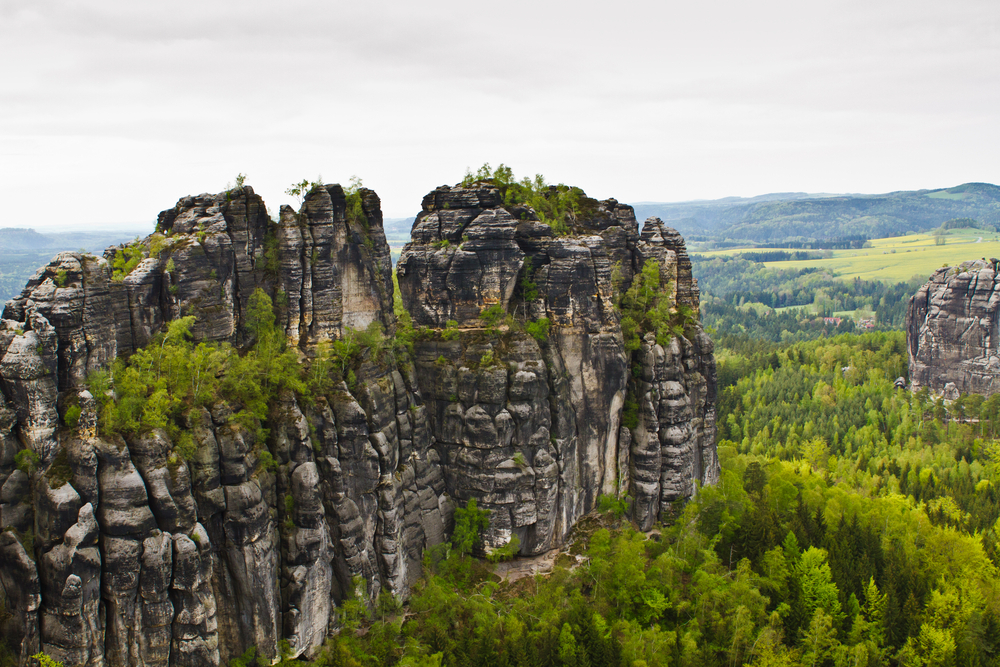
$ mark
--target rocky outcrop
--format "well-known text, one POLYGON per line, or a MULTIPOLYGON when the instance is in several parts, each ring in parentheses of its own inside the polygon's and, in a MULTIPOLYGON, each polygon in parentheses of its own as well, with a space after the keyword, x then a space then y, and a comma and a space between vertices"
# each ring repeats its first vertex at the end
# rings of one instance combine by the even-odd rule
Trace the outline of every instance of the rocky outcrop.
POLYGON ((634 360, 625 351, 616 301, 648 259, 657 261, 663 279, 672 286, 677 304, 698 308, 698 293, 681 237, 656 219, 647 220, 641 233, 631 208, 614 201, 584 200, 569 235, 558 236, 529 209, 504 208, 498 189, 486 184, 476 187, 442 187, 427 195, 397 269, 402 301, 416 324, 443 330, 441 334, 417 342, 415 363, 450 495, 462 502, 472 499, 491 512, 486 548, 501 547, 516 534, 523 554, 538 554, 559 543, 579 517, 594 507, 600 495, 632 496, 636 520, 647 529, 674 501, 691 496, 695 483, 714 483, 719 472, 714 446, 715 372, 711 342, 696 322, 664 348, 650 337, 634 360), (479 314, 496 304, 513 316, 513 329, 491 336, 479 314), (552 327, 544 341, 515 329, 544 317, 552 327), (639 427, 625 429, 621 419, 627 400, 639 404, 639 427))
POLYGON ((615 301, 648 259, 656 260, 680 304, 697 308, 697 291, 680 236, 653 218, 640 231, 630 206, 589 200, 569 236, 557 236, 527 208, 505 208, 493 187, 440 188, 428 195, 398 269, 401 296, 418 330, 412 356, 360 351, 349 374, 333 370, 323 390, 307 398, 286 390, 273 401, 263 429, 235 417, 244 406, 221 398, 189 408, 172 431, 156 428, 124 436, 97 427, 104 386, 94 373, 148 345, 172 320, 191 315, 194 341, 245 348, 254 291, 268 293, 288 343, 306 366, 329 344, 377 322, 390 337, 397 329, 390 258, 376 193, 327 185, 309 191, 299 211, 283 206, 275 221, 250 187, 184 198, 159 216, 156 233, 136 245, 108 249, 104 256, 63 252, 34 275, 20 296, 6 304, 0 326, 0 600, 9 613, 0 615, 0 631, 25 665, 38 650, 72 665, 219 665, 254 645, 264 657, 276 657, 283 639, 295 655, 313 655, 338 624, 338 606, 347 596, 405 595, 418 576, 423 550, 447 539, 455 508, 474 498, 492 513, 484 548, 500 547, 516 534, 524 554, 539 553, 559 543, 601 494, 632 495, 635 518, 646 527, 719 473, 714 451, 714 366, 711 343, 695 322, 664 346, 650 336, 630 355, 624 347, 615 301), (479 313, 495 304, 513 320, 484 327, 479 313), (552 324, 547 336, 528 334, 522 327, 545 318, 552 324), (622 423, 629 405, 636 416, 632 429, 622 423))
POLYGON ((217 195, 188 196, 160 215, 156 234, 142 242, 142 261, 119 271, 131 250, 111 247, 104 257, 63 252, 33 277, 19 298, 7 303, 0 326, 0 523, 0 591, 10 613, 2 631, 23 661, 39 650, 73 665, 219 665, 253 645, 265 656, 276 656, 279 639, 288 641, 294 654, 313 654, 337 624, 336 604, 357 590, 373 599, 383 590, 402 597, 417 576, 423 548, 444 540, 452 508, 411 368, 363 361, 353 391, 344 384, 306 404, 289 393, 273 410, 267 441, 230 418, 240 407, 222 401, 187 413, 185 428, 196 444, 191 459, 180 458, 163 430, 126 438, 97 435, 96 403, 86 388, 87 375, 146 345, 171 319, 194 314, 194 340, 244 345, 250 296, 259 288, 271 295, 290 341, 306 360, 320 344, 377 321, 390 332, 394 326, 391 268, 377 195, 364 189, 357 195, 362 213, 350 215, 344 189, 333 184, 312 190, 298 213, 284 206, 277 221, 270 220, 262 200, 248 186, 217 195), (82 410, 75 428, 65 426, 62 418, 71 405, 82 410), (264 453, 277 465, 261 465, 264 453))
POLYGON ((938 269, 909 301, 906 322, 910 380, 913 391, 925 387, 937 394, 944 394, 951 400, 963 392, 990 395, 1000 392, 1000 330, 998 326, 998 311, 1000 307, 1000 273, 995 260, 966 261, 959 266, 938 269))

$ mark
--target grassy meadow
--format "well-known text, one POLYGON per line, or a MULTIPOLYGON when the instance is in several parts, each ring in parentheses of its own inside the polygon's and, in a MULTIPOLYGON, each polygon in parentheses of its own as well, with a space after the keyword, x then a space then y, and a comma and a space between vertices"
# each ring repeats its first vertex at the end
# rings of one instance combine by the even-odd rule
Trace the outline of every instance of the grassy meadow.
MULTIPOLYGON (((925 233, 871 240, 872 248, 822 251, 826 257, 807 260, 769 262, 765 263, 766 268, 783 269, 822 268, 845 280, 857 278, 882 281, 889 283, 905 281, 915 276, 925 279, 936 269, 945 265, 955 265, 970 259, 1000 257, 1000 234, 978 229, 952 229, 943 236, 944 244, 938 246, 938 240, 933 233, 925 233)), ((696 253, 705 256, 737 255, 745 252, 762 252, 773 248, 743 248, 696 253)))

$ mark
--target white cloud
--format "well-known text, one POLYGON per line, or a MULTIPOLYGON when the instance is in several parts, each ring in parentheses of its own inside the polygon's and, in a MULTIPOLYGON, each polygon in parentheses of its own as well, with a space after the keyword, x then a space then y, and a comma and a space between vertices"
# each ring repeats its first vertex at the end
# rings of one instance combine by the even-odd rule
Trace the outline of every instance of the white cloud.
POLYGON ((473 4, 465 2, 180 2, 152 4, 109 0, 0 0, 0 226, 30 224, 39 227, 149 220, 184 194, 219 189, 241 171, 274 208, 289 201, 282 190, 303 177, 345 181, 354 173, 379 192, 389 217, 414 214, 424 193, 487 161, 509 163, 517 173, 543 172, 552 180, 577 183, 594 195, 627 201, 688 199, 792 190, 869 192, 952 185, 969 180, 1000 181, 996 109, 1000 103, 1000 6, 994 0, 857 2, 576 2, 473 4))

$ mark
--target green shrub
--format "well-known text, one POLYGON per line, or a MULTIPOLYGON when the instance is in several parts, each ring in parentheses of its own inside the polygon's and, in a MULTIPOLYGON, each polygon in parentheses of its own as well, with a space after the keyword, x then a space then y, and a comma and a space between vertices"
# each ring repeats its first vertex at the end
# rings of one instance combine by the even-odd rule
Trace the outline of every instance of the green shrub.
POLYGON ((627 514, 629 502, 628 498, 617 498, 608 494, 601 494, 598 498, 597 507, 598 511, 604 514, 611 514, 619 518, 627 514))
POLYGON ((525 302, 529 302, 537 300, 539 296, 537 285, 533 280, 534 269, 531 258, 527 257, 524 262, 522 270, 523 274, 519 284, 521 289, 522 297, 525 302))
POLYGON ((116 250, 115 256, 112 263, 113 271, 112 280, 116 282, 122 282, 126 276, 130 274, 141 261, 144 257, 145 249, 138 237, 134 241, 116 250))
POLYGON ((15 464, 16 468, 29 475, 33 473, 37 467, 40 460, 40 456, 30 449, 22 449, 15 454, 15 464))
POLYGON ((318 176, 316 181, 311 182, 306 179, 294 184, 285 190, 285 194, 296 197, 299 204, 301 204, 307 194, 322 187, 322 176, 318 176))
POLYGON ((395 348, 401 352, 412 354, 415 340, 425 333, 413 326, 412 319, 403 306, 397 275, 394 268, 392 275, 394 289, 393 296, 393 310, 397 321, 395 341, 395 348))
POLYGON ((356 176, 352 176, 348 186, 345 190, 346 200, 346 216, 349 223, 355 225, 360 225, 365 231, 369 230, 370 225, 364 211, 363 202, 363 185, 361 179, 356 176))
POLYGON ((173 447, 173 451, 184 461, 191 461, 197 452, 197 445, 191 433, 187 431, 184 431, 179 434, 173 447))
POLYGON ((310 396, 324 395, 330 392, 334 387, 333 374, 333 359, 330 341, 322 341, 317 344, 315 355, 309 364, 306 374, 306 383, 310 396))
POLYGON ((506 311, 502 305, 498 303, 483 309, 479 316, 485 326, 495 331, 506 315, 506 311))
POLYGON ((453 549, 460 555, 470 553, 475 545, 479 540, 481 533, 488 528, 490 512, 486 510, 479 510, 475 498, 469 500, 466 507, 456 509, 454 513, 454 529, 451 539, 453 549))
POLYGON ((192 407, 210 405, 221 399, 243 407, 231 419, 261 438, 267 433, 260 424, 268 417, 269 405, 275 395, 286 388, 304 394, 307 390, 295 351, 287 348, 283 330, 276 326, 271 299, 260 288, 253 293, 248 304, 246 330, 251 343, 240 355, 230 345, 204 342, 194 345, 190 340, 194 316, 175 319, 144 348, 136 351, 128 360, 116 359, 109 376, 106 371, 89 374, 87 383, 99 405, 99 428, 102 433, 135 434, 162 427, 174 441, 178 441, 184 414, 192 407), (115 393, 111 394, 112 379, 115 393))
MULTIPOLYGON (((256 646, 251 646, 246 649, 242 655, 232 658, 229 663, 229 667, 260 667, 260 660, 258 660, 258 652, 256 646)), ((271 661, 265 661, 269 664, 271 661)))
POLYGON ((264 272, 273 277, 277 277, 280 272, 281 263, 280 244, 277 232, 278 228, 276 224, 270 222, 264 240, 264 272))
POLYGON ((384 328, 381 322, 373 321, 363 331, 346 326, 340 339, 332 341, 328 347, 322 348, 321 352, 325 356, 321 363, 326 364, 329 358, 330 369, 334 367, 352 390, 357 382, 354 370, 366 355, 377 363, 384 363, 391 355, 393 348, 392 342, 384 335, 384 328))
POLYGON ((277 470, 278 464, 276 460, 269 450, 263 448, 258 454, 258 469, 267 472, 273 472, 277 470))
POLYGON ((56 274, 54 281, 57 286, 61 288, 65 286, 67 279, 67 271, 63 269, 59 269, 56 274))
POLYGON ((539 318, 538 320, 527 323, 526 328, 527 333, 533 337, 539 342, 545 342, 548 337, 550 329, 550 320, 547 318, 539 318))
POLYGON ((65 413, 63 419, 65 425, 70 428, 76 428, 83 410, 78 405, 75 405, 68 407, 65 413))
POLYGON ((639 404, 637 400, 630 395, 625 400, 622 416, 622 425, 629 429, 634 429, 638 427, 639 421, 639 404))
POLYGON ((512 534, 508 543, 504 546, 493 550, 488 556, 488 560, 493 563, 497 563, 505 561, 513 560, 519 552, 520 546, 520 541, 517 535, 512 534))
POLYGON ((626 351, 634 351, 640 349, 643 334, 651 332, 655 334, 657 343, 666 346, 674 336, 683 335, 683 327, 693 320, 693 312, 689 309, 674 308, 674 294, 670 283, 661 280, 659 263, 654 259, 649 259, 645 263, 640 273, 635 276, 631 285, 622 296, 620 302, 622 311, 621 324, 626 351))
POLYGON ((458 328, 458 322, 454 320, 448 320, 445 327, 441 333, 441 337, 443 340, 450 341, 459 337, 461 333, 458 328))
POLYGON ((149 247, 149 256, 154 258, 159 257, 160 253, 167 247, 169 243, 164 235, 159 233, 155 233, 148 238, 149 247))
POLYGON ((498 188, 503 199, 504 205, 508 209, 525 206, 532 208, 541 222, 550 226, 556 235, 566 235, 572 232, 572 226, 577 220, 584 218, 596 209, 597 202, 588 198, 581 189, 563 184, 549 185, 541 174, 536 174, 533 179, 526 177, 516 180, 511 169, 503 164, 492 170, 487 162, 474 173, 467 171, 465 177, 461 183, 462 187, 471 187, 478 183, 484 183, 498 188))
POLYGON ((40 652, 32 656, 32 659, 38 661, 38 667, 64 667, 63 663, 52 658, 44 653, 40 652))

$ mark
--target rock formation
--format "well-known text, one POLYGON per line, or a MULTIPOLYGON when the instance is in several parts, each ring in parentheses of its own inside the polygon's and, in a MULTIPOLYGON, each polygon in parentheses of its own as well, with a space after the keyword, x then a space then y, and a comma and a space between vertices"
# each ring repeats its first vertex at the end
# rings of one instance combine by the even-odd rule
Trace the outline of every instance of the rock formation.
POLYGON ((958 398, 959 393, 975 393, 989 395, 1000 392, 1000 330, 998 326, 998 310, 1000 306, 1000 275, 996 260, 965 261, 960 266, 939 268, 909 301, 906 323, 911 388, 915 390, 925 387, 950 399, 958 398))
POLYGON ((632 209, 613 200, 585 202, 569 236, 557 236, 530 211, 504 208, 498 189, 484 183, 478 187, 440 187, 426 197, 397 268, 402 301, 416 324, 443 329, 451 319, 462 335, 450 341, 418 341, 414 362, 450 493, 462 502, 472 499, 492 512, 487 547, 501 547, 516 534, 523 554, 538 554, 558 544, 579 517, 594 507, 599 495, 632 495, 635 520, 646 529, 676 500, 690 496, 696 483, 713 483, 719 471, 715 453, 715 372, 711 341, 695 323, 686 335, 662 347, 648 334, 634 369, 624 348, 614 297, 628 286, 647 259, 655 260, 674 289, 677 302, 697 309, 698 293, 682 238, 655 218, 647 220, 640 234, 632 209), (551 334, 541 343, 526 334, 484 339, 480 312, 496 303, 519 319, 549 319, 551 334), (622 413, 628 396, 638 403, 640 419, 636 429, 622 427, 622 413), (517 286, 528 275, 538 295, 529 300, 517 286))
POLYGON ((664 346, 649 334, 631 360, 624 347, 614 300, 650 258, 670 280, 678 303, 697 309, 698 295, 681 237, 652 218, 640 233, 631 208, 610 200, 591 203, 568 236, 557 236, 528 209, 509 211, 488 183, 469 188, 441 187, 426 197, 399 265, 400 294, 418 330, 411 360, 362 354, 347 384, 337 371, 332 390, 306 400, 287 390, 270 407, 266 437, 232 417, 242 407, 222 399, 187 411, 180 426, 196 445, 184 458, 162 428, 125 436, 100 432, 92 374, 146 346, 172 319, 194 315, 193 339, 245 347, 251 295, 260 288, 271 297, 288 342, 307 365, 324 345, 378 321, 390 336, 396 331, 391 264, 377 195, 366 189, 348 195, 338 184, 313 188, 298 212, 283 206, 276 222, 250 187, 184 198, 159 216, 156 233, 134 248, 110 248, 103 257, 63 252, 34 275, 20 296, 6 303, 0 328, 0 599, 10 614, 0 615, 1 631, 24 665, 39 650, 69 665, 218 665, 255 645, 264 657, 276 657, 280 639, 296 654, 312 655, 338 626, 337 605, 350 595, 405 597, 418 575, 423 549, 446 540, 454 509, 473 498, 492 513, 483 548, 503 546, 516 534, 523 554, 537 554, 559 544, 602 494, 632 495, 635 519, 646 528, 702 483, 713 483, 719 471, 714 448, 715 374, 711 342, 695 321, 664 346), (511 324, 485 328, 479 313, 495 303, 514 316, 511 324), (552 323, 542 341, 520 328, 543 317, 552 323), (623 427, 623 410, 631 400, 639 417, 634 428, 623 427), (525 299, 525 281, 538 287, 525 299))

